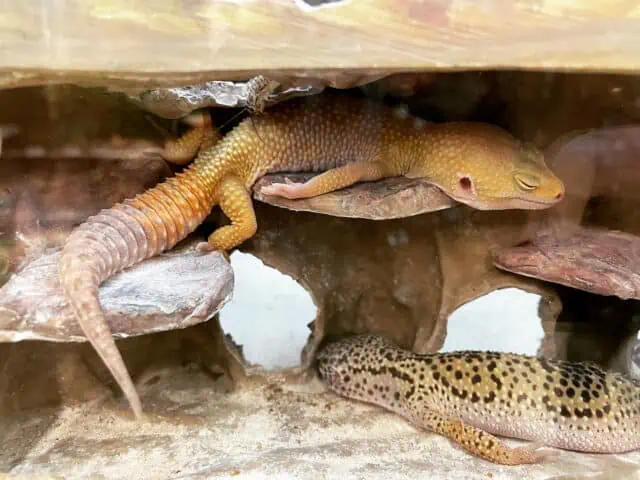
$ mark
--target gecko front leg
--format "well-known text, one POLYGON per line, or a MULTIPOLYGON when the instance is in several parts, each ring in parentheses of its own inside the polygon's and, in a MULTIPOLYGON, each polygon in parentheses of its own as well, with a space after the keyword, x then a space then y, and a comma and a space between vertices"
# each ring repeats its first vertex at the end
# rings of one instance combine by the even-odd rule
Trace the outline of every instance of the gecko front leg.
POLYGON ((314 197, 341 189, 362 181, 375 181, 392 175, 387 167, 380 162, 358 162, 331 169, 303 183, 296 183, 286 180, 287 183, 275 183, 261 188, 261 194, 268 196, 280 196, 289 199, 297 199, 314 197))
POLYGON ((244 183, 237 176, 229 176, 221 181, 218 191, 219 207, 231 222, 231 225, 226 225, 213 232, 208 238, 207 244, 201 246, 199 250, 208 249, 227 251, 231 249, 253 236, 257 230, 257 221, 250 193, 244 183))

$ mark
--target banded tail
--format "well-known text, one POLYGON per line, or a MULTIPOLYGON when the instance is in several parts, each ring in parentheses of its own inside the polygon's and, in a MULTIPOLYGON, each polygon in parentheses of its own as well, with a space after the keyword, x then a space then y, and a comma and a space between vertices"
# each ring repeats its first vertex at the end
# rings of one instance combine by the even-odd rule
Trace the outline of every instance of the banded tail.
POLYGON ((98 294, 100 285, 111 276, 131 266, 171 248, 195 230, 216 204, 215 191, 217 180, 206 174, 206 162, 196 161, 191 167, 142 194, 100 212, 75 229, 68 239, 62 251, 59 267, 61 285, 83 332, 115 379, 131 406, 137 419, 142 415, 141 401, 108 326, 101 307, 98 294))

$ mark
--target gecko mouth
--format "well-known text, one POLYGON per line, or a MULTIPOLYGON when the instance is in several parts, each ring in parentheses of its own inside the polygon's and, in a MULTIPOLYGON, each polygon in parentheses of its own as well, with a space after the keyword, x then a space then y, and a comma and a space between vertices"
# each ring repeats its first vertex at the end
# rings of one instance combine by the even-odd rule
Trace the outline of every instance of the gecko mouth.
POLYGON ((529 198, 517 197, 517 200, 524 201, 522 202, 541 205, 553 205, 559 202, 562 198, 563 197, 557 197, 553 199, 548 200, 538 199, 534 200, 529 198))
POLYGON ((534 210, 539 209, 546 209, 558 203, 562 199, 552 199, 548 200, 538 199, 533 199, 524 197, 498 198, 487 200, 480 200, 478 198, 446 194, 456 201, 470 206, 473 208, 481 210, 497 210, 522 208, 534 210))

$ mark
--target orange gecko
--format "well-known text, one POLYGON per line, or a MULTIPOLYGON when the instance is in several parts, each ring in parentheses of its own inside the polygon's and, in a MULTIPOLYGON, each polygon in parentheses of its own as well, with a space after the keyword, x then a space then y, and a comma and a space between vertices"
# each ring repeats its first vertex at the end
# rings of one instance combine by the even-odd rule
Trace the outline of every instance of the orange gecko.
POLYGON ((542 154, 532 146, 523 144, 498 127, 483 123, 459 122, 436 124, 409 116, 370 100, 325 94, 314 97, 289 101, 271 108, 264 114, 247 118, 219 141, 207 122, 197 125, 180 140, 168 145, 166 159, 175 163, 184 163, 197 154, 189 168, 149 190, 99 213, 74 230, 63 248, 59 266, 62 287, 84 333, 118 383, 137 418, 142 415, 141 401, 105 320, 98 296, 99 286, 114 274, 171 248, 196 229, 217 204, 232 223, 216 230, 208 237, 208 249, 229 251, 255 234, 257 225, 250 189, 259 178, 270 172, 325 172, 302 184, 274 184, 261 190, 263 194, 284 196, 291 199, 311 197, 334 191, 361 181, 371 181, 396 176, 425 179, 459 202, 480 210, 549 208, 561 200, 564 194, 564 185, 545 164, 542 154))

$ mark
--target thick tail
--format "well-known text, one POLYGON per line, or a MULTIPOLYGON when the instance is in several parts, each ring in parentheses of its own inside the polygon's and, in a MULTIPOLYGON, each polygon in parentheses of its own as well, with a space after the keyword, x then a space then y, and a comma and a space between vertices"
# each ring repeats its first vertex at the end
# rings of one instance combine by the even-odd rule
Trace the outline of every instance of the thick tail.
POLYGON ((140 418, 142 411, 140 399, 107 324, 99 300, 98 293, 100 284, 116 273, 145 259, 156 255, 172 247, 196 229, 208 214, 215 203, 213 185, 196 162, 192 167, 148 191, 89 218, 86 222, 73 231, 63 249, 60 261, 60 278, 62 287, 84 333, 121 388, 135 415, 140 418))

